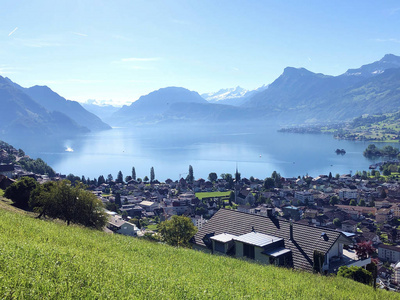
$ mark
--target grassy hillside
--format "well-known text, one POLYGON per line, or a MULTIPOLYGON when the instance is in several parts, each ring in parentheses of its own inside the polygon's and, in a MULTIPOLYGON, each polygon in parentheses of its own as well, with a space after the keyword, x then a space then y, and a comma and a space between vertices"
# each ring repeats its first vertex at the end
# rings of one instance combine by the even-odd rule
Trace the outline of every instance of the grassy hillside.
POLYGON ((375 291, 370 287, 343 278, 325 277, 273 267, 269 267, 230 258, 214 256, 188 249, 178 249, 165 245, 160 245, 134 238, 106 234, 101 232, 34 219, 11 210, 4 210, 5 204, 0 201, 0 298, 11 299, 38 299, 49 298, 100 299, 107 298, 130 299, 194 299, 201 298, 236 299, 248 298, 255 299, 400 299, 399 294, 379 290, 375 291))

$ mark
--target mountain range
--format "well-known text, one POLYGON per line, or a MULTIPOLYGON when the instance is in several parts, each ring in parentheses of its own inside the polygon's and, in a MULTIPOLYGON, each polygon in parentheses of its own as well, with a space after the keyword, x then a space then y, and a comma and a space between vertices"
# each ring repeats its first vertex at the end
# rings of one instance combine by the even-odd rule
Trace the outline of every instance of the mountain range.
POLYGON ((379 61, 363 66, 358 69, 350 69, 340 76, 330 76, 311 72, 303 68, 298 69, 289 67, 284 70, 283 74, 270 84, 267 90, 258 93, 249 99, 243 106, 256 108, 271 112, 278 116, 287 116, 301 122, 312 120, 320 121, 324 120, 336 121, 350 119, 365 114, 389 112, 400 109, 400 57, 388 53, 379 61))
POLYGON ((100 118, 84 109, 78 102, 67 100, 56 93, 46 86, 36 86, 29 88, 24 88, 9 79, 0 76, 0 102, 2 108, 0 112, 0 133, 3 135, 33 135, 50 136, 54 135, 69 136, 85 133, 92 131, 110 129, 110 126, 101 121, 100 118))
MULTIPOLYGON (((386 113, 400 110, 400 57, 388 53, 381 60, 364 65, 357 69, 350 69, 338 76, 332 76, 312 72, 304 68, 287 67, 275 81, 258 89, 251 91, 238 87, 230 89, 222 89, 215 93, 199 94, 181 87, 168 87, 159 89, 141 97, 131 104, 118 108, 111 106, 101 107, 92 102, 85 105, 88 109, 102 116, 104 121, 115 126, 127 126, 143 124, 190 123, 208 123, 245 124, 250 123, 261 125, 266 122, 282 124, 334 122, 351 119, 366 114, 386 113)), ((22 87, 8 79, 0 76, 0 99, 2 106, 0 113, 0 133, 13 132, 40 132, 46 134, 75 134, 111 128, 94 114, 89 112, 77 102, 65 99, 46 86, 22 87)))

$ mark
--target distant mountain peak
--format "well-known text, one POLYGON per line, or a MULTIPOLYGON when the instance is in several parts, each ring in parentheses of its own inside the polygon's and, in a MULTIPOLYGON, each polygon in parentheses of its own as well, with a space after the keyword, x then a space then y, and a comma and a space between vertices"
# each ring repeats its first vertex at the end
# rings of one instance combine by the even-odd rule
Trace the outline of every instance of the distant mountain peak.
POLYGON ((347 72, 342 75, 349 76, 356 76, 369 77, 383 73, 385 70, 393 68, 400 68, 400 57, 392 54, 386 54, 381 60, 368 64, 364 65, 357 69, 350 69, 346 71, 347 72))
POLYGON ((211 103, 217 103, 222 104, 233 105, 237 106, 243 103, 250 97, 256 93, 266 89, 269 85, 264 85, 254 90, 248 90, 238 86, 234 88, 229 88, 221 89, 216 92, 205 93, 200 95, 205 99, 211 103))
POLYGON ((385 61, 394 62, 392 61, 398 62, 400 61, 400 57, 393 54, 387 54, 379 61, 385 61))

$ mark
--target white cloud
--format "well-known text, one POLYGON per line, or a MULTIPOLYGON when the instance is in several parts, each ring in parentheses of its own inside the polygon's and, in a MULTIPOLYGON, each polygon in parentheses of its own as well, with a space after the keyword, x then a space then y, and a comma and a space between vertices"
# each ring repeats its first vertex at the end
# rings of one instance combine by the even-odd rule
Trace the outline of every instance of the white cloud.
POLYGON ((8 36, 11 36, 14 32, 15 34, 15 31, 19 28, 17 27, 9 33, 8 36))

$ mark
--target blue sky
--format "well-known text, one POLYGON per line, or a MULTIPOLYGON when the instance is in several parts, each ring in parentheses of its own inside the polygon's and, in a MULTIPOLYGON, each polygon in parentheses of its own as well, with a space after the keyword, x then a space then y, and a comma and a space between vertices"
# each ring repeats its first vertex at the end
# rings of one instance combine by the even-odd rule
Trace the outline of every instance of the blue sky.
POLYGON ((22 86, 47 85, 55 91, 68 99, 83 101, 89 99, 112 100, 116 103, 129 103, 154 90, 168 86, 181 86, 200 93, 216 91, 222 88, 240 86, 247 89, 253 89, 272 82, 281 74, 286 66, 304 67, 314 72, 335 75, 343 73, 349 68, 354 68, 381 59, 387 52, 400 56, 400 1, 246 1, 226 0, 170 1, 166 0, 126 1, 53 1, 12 1, 0 0, 0 75, 8 77, 22 86))

